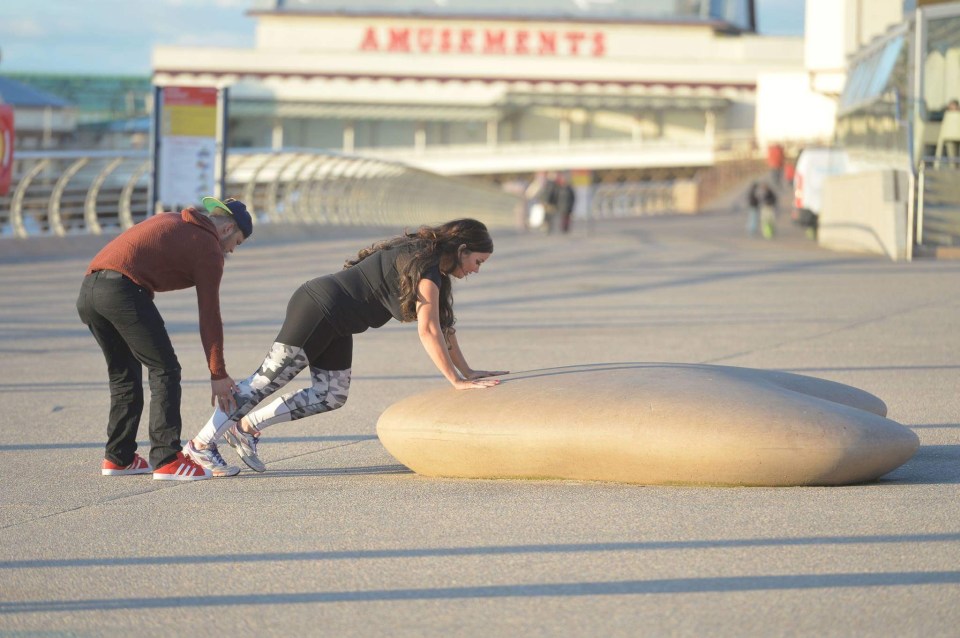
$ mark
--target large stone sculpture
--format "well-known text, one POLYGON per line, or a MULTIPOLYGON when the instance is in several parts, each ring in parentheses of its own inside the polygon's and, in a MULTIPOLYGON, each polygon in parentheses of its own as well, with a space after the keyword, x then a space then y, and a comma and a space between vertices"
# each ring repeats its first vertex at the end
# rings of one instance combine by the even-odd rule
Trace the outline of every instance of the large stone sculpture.
POLYGON ((509 375, 496 388, 458 392, 448 387, 424 392, 394 403, 381 415, 376 429, 386 450, 417 473, 435 477, 553 479, 611 481, 653 485, 666 484, 778 486, 852 484, 876 479, 907 461, 920 445, 916 433, 885 417, 886 405, 877 397, 848 385, 784 372, 706 365, 623 363, 545 369, 509 375))

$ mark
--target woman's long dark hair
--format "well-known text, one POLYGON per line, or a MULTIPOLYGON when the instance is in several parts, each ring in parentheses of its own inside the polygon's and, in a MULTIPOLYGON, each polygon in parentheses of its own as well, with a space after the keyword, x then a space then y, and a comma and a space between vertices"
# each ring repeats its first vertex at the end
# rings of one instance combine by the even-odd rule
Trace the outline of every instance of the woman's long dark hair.
POLYGON ((445 334, 449 335, 455 322, 451 285, 449 274, 460 264, 460 247, 465 245, 467 251, 493 253, 493 243, 486 226, 477 220, 467 218, 451 221, 436 227, 421 226, 417 231, 379 242, 360 251, 356 259, 345 261, 344 269, 354 266, 372 253, 399 246, 408 246, 412 248, 397 261, 400 287, 400 307, 404 321, 416 320, 416 305, 419 300, 418 286, 424 272, 437 264, 441 273, 439 320, 445 334))

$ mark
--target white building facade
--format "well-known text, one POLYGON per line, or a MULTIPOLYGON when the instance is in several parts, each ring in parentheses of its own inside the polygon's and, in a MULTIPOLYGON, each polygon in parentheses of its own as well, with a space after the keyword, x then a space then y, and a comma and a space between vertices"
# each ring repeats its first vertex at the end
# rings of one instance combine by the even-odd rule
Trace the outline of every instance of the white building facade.
POLYGON ((324 0, 274 1, 249 12, 256 23, 256 45, 251 49, 160 47, 153 51, 155 84, 230 86, 230 147, 317 148, 395 159, 443 174, 494 175, 557 169, 643 169, 710 166, 731 150, 754 149, 786 138, 804 110, 809 124, 800 136, 821 135, 835 113, 828 107, 811 112, 808 82, 783 82, 782 77, 805 77, 803 38, 755 35, 752 0, 654 2, 542 0, 528 3, 471 0, 413 1, 402 11, 376 1, 332 2, 324 0), (758 99, 765 76, 780 82, 769 121, 758 119, 758 99))

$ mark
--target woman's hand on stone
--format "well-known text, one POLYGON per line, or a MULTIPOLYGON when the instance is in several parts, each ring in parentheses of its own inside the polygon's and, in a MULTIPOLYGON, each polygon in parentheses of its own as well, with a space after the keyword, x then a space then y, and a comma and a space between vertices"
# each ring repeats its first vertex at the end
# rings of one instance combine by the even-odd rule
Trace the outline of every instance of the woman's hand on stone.
POLYGON ((500 384, 500 379, 481 379, 477 380, 459 379, 452 384, 458 390, 481 389, 488 388, 500 384))

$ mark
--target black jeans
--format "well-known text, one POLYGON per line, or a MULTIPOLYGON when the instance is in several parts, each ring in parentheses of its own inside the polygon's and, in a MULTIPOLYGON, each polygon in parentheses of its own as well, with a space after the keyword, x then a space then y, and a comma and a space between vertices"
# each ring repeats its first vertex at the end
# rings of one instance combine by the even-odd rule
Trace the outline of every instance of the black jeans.
POLYGON ((154 468, 172 461, 181 448, 181 369, 161 316, 148 291, 116 272, 106 270, 93 273, 84 278, 77 304, 79 316, 88 327, 103 351, 107 364, 111 398, 105 458, 121 466, 131 463, 137 447, 136 438, 144 403, 142 380, 142 365, 148 368, 151 394, 149 433, 151 444, 149 459, 154 468))

